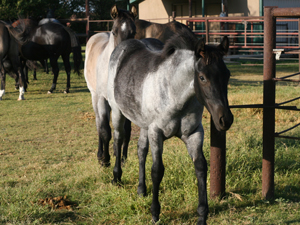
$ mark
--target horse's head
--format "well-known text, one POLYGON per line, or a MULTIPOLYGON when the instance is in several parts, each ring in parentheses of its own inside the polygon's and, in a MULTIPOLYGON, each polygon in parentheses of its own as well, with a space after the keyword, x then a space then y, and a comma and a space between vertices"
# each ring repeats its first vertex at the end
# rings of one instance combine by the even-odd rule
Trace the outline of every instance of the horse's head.
POLYGON ((115 45, 116 46, 122 41, 130 38, 134 38, 135 34, 136 34, 135 19, 137 15, 137 10, 135 6, 132 6, 131 10, 130 12, 125 10, 120 9, 119 10, 115 4, 111 9, 111 17, 113 18, 114 22, 112 29, 112 34, 114 35, 114 39, 115 45))
POLYGON ((227 37, 224 37, 220 45, 216 47, 210 46, 205 45, 204 39, 199 40, 196 46, 196 50, 195 52, 197 59, 195 66, 195 71, 194 84, 196 96, 201 103, 204 104, 212 116, 212 118, 217 129, 220 131, 228 130, 233 122, 233 116, 230 110, 228 102, 227 93, 227 87, 230 75, 230 72, 227 68, 223 60, 223 56, 227 53, 229 46, 229 42, 227 37))

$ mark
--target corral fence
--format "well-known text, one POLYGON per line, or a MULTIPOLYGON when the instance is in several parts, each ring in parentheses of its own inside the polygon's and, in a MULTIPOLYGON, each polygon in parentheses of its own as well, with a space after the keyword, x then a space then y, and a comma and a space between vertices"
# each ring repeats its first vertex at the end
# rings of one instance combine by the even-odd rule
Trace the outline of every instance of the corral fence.
MULTIPOLYGON (((285 104, 300 99, 299 97, 280 103, 276 103, 275 99, 276 87, 276 82, 280 81, 293 82, 300 82, 300 79, 288 79, 292 77, 300 74, 299 72, 286 76, 280 78, 276 78, 276 61, 275 56, 285 52, 288 53, 300 54, 299 41, 297 46, 293 46, 292 51, 285 50, 282 46, 276 45, 278 38, 276 30, 276 18, 300 18, 300 8, 288 8, 266 7, 264 9, 264 36, 263 57, 264 61, 263 78, 263 104, 245 105, 234 105, 229 107, 234 108, 263 108, 263 148, 262 171, 262 196, 266 199, 270 199, 274 198, 274 177, 275 155, 275 137, 281 138, 300 139, 299 137, 284 136, 282 134, 300 125, 300 123, 286 130, 275 133, 275 109, 300 111, 296 106, 282 106, 285 104)), ((225 181, 226 153, 226 132, 221 132, 217 131, 212 121, 211 123, 211 174, 210 193, 212 198, 222 196, 225 192, 225 181)), ((298 30, 300 30, 300 25, 298 21, 298 30)))
MULTIPOLYGON (((172 20, 176 20, 189 26, 198 37, 205 37, 207 44, 217 44, 222 36, 227 35, 230 41, 230 54, 256 54, 263 53, 264 23, 264 17, 260 16, 238 17, 195 17, 191 18, 187 17, 173 17, 168 18, 148 19, 148 21, 155 22, 163 22, 161 21, 169 22, 172 20)), ((299 30, 298 28, 300 19, 294 18, 277 18, 276 23, 276 44, 277 48, 290 50, 298 48, 299 38, 299 30)), ((91 20, 89 15, 85 18, 71 19, 60 19, 61 22, 65 23, 69 22, 74 23, 86 23, 86 33, 77 33, 77 37, 86 37, 86 41, 91 36, 96 33, 110 31, 113 24, 113 20, 91 20)))

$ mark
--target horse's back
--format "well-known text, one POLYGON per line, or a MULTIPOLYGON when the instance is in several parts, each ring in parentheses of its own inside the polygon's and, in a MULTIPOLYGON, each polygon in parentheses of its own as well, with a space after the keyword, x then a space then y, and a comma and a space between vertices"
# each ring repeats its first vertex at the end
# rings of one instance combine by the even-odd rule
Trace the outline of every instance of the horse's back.
MULTIPOLYGON (((136 40, 126 40, 117 46, 111 56, 109 67, 108 94, 108 99, 112 107, 120 109, 123 115, 139 126, 146 129, 152 124, 161 128, 166 138, 182 133, 186 133, 190 132, 198 126, 201 121, 201 114, 203 107, 195 97, 186 102, 182 96, 191 96, 193 91, 193 86, 190 85, 190 81, 185 81, 186 85, 181 85, 182 78, 178 79, 180 76, 179 68, 176 60, 169 60, 163 53, 160 48, 153 48, 151 41, 156 39, 136 40), (169 85, 174 81, 179 88, 175 88, 169 85), (186 124, 187 120, 193 120, 192 126, 186 124), (173 94, 174 92, 179 93, 179 97, 173 94)), ((181 68, 192 68, 194 64, 193 57, 194 51, 189 51, 188 55, 189 59, 182 60, 181 68)))
POLYGON ((137 33, 135 37, 136 39, 151 38, 155 38, 163 42, 164 43, 169 39, 175 34, 179 32, 179 30, 184 30, 187 32, 192 32, 187 26, 179 22, 175 21, 170 22, 165 24, 154 23, 142 20, 136 20, 135 25, 136 23, 136 31, 137 33))
POLYGON ((146 38, 146 37, 145 33, 147 28, 150 26, 151 26, 152 23, 144 20, 135 20, 136 32, 135 39, 142 39, 146 38))
POLYGON ((143 120, 143 109, 142 111, 143 103, 143 87, 144 81, 147 77, 150 71, 156 70, 154 61, 159 60, 159 49, 161 51, 162 43, 154 39, 149 39, 141 40, 131 39, 122 42, 116 47, 111 56, 109 66, 109 76, 108 80, 107 93, 110 104, 114 105, 119 107, 124 115, 129 118, 132 122, 136 123, 141 127, 146 127, 149 123, 145 120, 143 120), (135 115, 134 117, 131 113, 135 115))
POLYGON ((22 43, 21 52, 23 57, 30 60, 38 60, 45 59, 53 57, 57 57, 63 54, 70 54, 72 50, 71 47, 71 38, 67 30, 65 30, 63 26, 59 24, 53 23, 48 23, 42 25, 30 28, 30 27, 25 28, 31 32, 27 37, 27 42, 22 43))
MULTIPOLYGON (((110 36, 110 32, 106 32, 104 33, 100 33, 96 34, 91 37, 90 38, 87 43, 85 53, 85 64, 84 73, 87 84, 88 87, 91 92, 95 92, 96 91, 97 77, 97 70, 98 60, 99 56, 103 54, 104 50, 108 44, 110 36)), ((111 56, 107 56, 109 60, 109 58, 111 56)))
POLYGON ((38 24, 38 25, 42 25, 48 23, 56 23, 60 24, 60 23, 57 19, 53 18, 45 18, 41 20, 40 20, 38 24))

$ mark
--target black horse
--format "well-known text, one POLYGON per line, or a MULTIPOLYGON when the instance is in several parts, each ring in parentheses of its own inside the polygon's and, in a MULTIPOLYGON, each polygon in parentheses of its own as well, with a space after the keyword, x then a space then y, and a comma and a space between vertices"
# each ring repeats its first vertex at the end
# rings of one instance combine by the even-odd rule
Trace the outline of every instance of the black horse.
POLYGON ((82 61, 81 48, 79 41, 75 34, 71 29, 60 24, 54 23, 48 23, 41 25, 36 26, 26 25, 25 23, 21 23, 21 27, 14 29, 13 35, 19 40, 19 48, 21 56, 25 59, 38 61, 45 60, 49 58, 52 69, 54 75, 53 82, 52 86, 48 92, 48 93, 52 93, 56 89, 56 85, 59 72, 59 69, 57 61, 60 55, 62 57, 66 73, 67 73, 67 85, 65 93, 69 93, 70 83, 70 74, 71 68, 69 58, 71 52, 73 52, 74 69, 77 74, 80 74, 80 65, 82 61))
POLYGON ((24 95, 26 88, 25 76, 21 67, 18 49, 18 42, 10 33, 11 26, 3 21, 0 21, 0 47, 1 45, 0 52, 0 76, 1 80, 0 91, 0 101, 5 93, 5 89, 6 73, 8 72, 18 83, 20 94, 18 100, 24 100, 24 95))

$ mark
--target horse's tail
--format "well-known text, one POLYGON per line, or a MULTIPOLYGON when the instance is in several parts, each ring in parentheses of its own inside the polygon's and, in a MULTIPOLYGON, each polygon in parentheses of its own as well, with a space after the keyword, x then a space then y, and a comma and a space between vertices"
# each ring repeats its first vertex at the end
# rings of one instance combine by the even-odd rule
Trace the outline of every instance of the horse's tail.
POLYGON ((82 61, 81 46, 79 41, 77 37, 76 36, 75 32, 69 28, 65 26, 64 27, 64 28, 69 34, 71 40, 71 44, 73 55, 74 68, 74 72, 78 74, 78 75, 82 74, 80 72, 80 68, 82 61))
POLYGON ((19 22, 17 27, 13 27, 12 25, 7 23, 3 21, 0 21, 5 25, 9 32, 10 36, 16 40, 18 44, 22 45, 27 41, 29 34, 31 30, 31 28, 30 26, 26 26, 25 20, 23 19, 19 19, 19 22))

